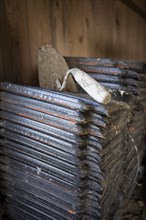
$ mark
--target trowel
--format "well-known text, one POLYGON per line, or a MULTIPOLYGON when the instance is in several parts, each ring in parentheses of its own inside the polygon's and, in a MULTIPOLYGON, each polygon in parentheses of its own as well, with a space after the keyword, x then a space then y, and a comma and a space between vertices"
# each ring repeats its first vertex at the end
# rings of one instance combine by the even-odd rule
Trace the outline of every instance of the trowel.
MULTIPOLYGON (((48 44, 44 44, 38 51, 38 70, 39 84, 41 88, 50 89, 54 90, 59 91, 63 82, 63 79, 65 74, 69 69, 67 64, 62 55, 54 48, 50 45, 48 44)), ((70 75, 67 82, 66 86, 64 89, 64 91, 69 92, 77 92, 77 90, 75 82, 72 76, 73 75, 70 75)))

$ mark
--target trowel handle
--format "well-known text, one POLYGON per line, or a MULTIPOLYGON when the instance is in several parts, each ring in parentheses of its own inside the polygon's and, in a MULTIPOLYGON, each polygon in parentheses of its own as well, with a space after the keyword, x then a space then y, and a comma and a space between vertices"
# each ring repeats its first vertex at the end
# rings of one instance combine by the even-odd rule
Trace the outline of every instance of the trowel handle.
POLYGON ((111 96, 110 91, 109 93, 105 87, 104 87, 94 79, 86 73, 83 71, 77 68, 72 68, 74 69, 70 69, 69 71, 72 75, 78 84, 94 99, 98 102, 104 104, 108 104, 111 100, 111 96))

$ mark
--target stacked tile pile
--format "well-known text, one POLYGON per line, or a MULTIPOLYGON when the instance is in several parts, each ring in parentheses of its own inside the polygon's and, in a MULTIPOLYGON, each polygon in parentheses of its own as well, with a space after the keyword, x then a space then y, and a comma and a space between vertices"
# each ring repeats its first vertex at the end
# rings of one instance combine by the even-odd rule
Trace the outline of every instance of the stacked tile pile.
POLYGON ((42 220, 88 219, 92 220, 97 219, 107 220, 115 210, 115 205, 119 201, 120 189, 123 179, 123 165, 126 158, 126 148, 125 142, 127 131, 127 123, 130 119, 129 106, 123 102, 112 101, 109 105, 104 106, 95 102, 85 95, 77 94, 72 95, 36 88, 23 86, 7 83, 0 83, 0 192, 4 198, 3 216, 17 220, 34 220, 38 219, 42 220))
POLYGON ((123 167, 123 185, 121 188, 121 200, 124 198, 129 198, 132 192, 134 187, 137 180, 140 165, 144 154, 146 150, 145 148, 145 144, 143 141, 146 131, 146 118, 145 114, 146 110, 146 64, 142 62, 121 61, 109 59, 86 58, 80 57, 65 57, 66 60, 70 68, 77 67, 91 75, 94 78, 112 92, 114 99, 127 103, 129 105, 132 116, 130 120, 128 125, 127 136, 125 137, 126 143, 126 152, 125 161, 123 167))
POLYGON ((146 105, 146 64, 142 62, 119 61, 118 60, 106 59, 95 58, 73 57, 65 57, 66 61, 67 62, 69 67, 72 68, 76 67, 88 73, 89 74, 104 86, 108 88, 109 90, 114 91, 121 91, 136 95, 137 100, 141 103, 145 103, 146 105))

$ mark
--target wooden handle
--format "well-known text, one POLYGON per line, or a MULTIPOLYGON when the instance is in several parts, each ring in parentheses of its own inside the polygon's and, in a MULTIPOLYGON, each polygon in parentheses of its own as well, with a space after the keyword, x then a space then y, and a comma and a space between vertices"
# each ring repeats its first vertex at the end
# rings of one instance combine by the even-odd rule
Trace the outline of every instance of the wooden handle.
POLYGON ((104 87, 94 79, 86 73, 83 71, 77 68, 74 68, 69 70, 70 72, 73 76, 76 81, 90 96, 98 102, 104 104, 108 104, 111 100, 111 96, 110 91, 109 93, 105 87, 104 87))

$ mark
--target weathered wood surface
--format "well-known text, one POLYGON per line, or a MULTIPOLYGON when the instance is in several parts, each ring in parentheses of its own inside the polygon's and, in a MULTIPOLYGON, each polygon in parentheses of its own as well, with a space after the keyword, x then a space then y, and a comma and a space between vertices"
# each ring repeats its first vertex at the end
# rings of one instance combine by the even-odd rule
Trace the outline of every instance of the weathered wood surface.
MULTIPOLYGON (((37 68, 37 50, 45 43, 51 43, 62 55, 69 56, 85 56, 108 57, 119 59, 130 59, 146 61, 146 20, 120 0, 39 0, 0 0, 0 25, 1 29, 0 40, 0 81, 11 81, 11 82, 27 84, 38 85, 37 68)), ((141 7, 145 4, 144 0, 140 1, 133 0, 141 7)))

